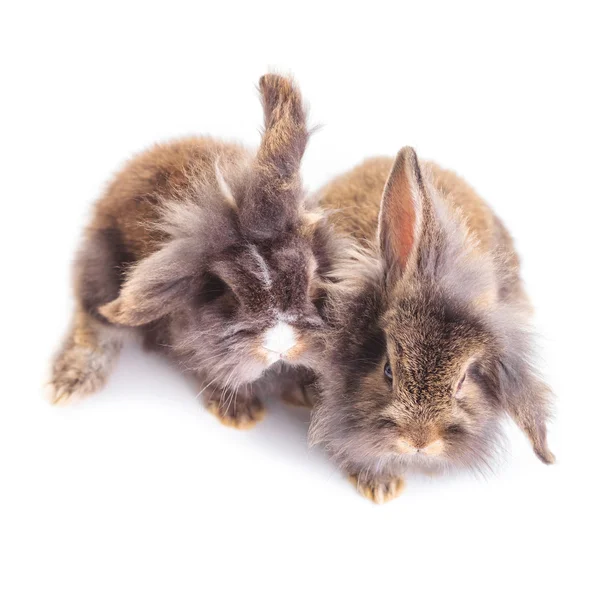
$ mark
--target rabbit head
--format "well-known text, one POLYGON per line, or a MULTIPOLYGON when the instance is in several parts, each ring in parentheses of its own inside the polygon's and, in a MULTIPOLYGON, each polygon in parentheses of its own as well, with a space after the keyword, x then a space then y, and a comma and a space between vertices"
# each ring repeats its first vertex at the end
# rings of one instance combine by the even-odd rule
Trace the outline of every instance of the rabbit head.
POLYGON ((320 377, 322 395, 310 422, 312 443, 323 443, 342 467, 352 473, 395 474, 410 466, 445 469, 449 467, 485 467, 498 445, 501 415, 508 413, 529 437, 539 458, 546 463, 554 461, 546 443, 545 423, 548 415, 549 392, 531 366, 531 343, 523 307, 500 300, 498 290, 502 265, 493 252, 484 251, 470 233, 460 214, 433 184, 426 169, 422 169, 413 150, 407 147, 398 154, 384 191, 379 215, 378 246, 371 255, 363 253, 350 259, 339 279, 347 281, 328 301, 327 311, 335 332, 329 334, 328 362, 320 377))
POLYGON ((132 267, 117 298, 99 310, 112 323, 160 329, 160 343, 170 348, 188 369, 210 376, 218 384, 239 385, 254 381, 273 363, 308 364, 314 357, 313 334, 322 324, 319 308, 323 282, 330 267, 332 242, 328 227, 319 214, 306 205, 299 169, 308 138, 305 109, 299 92, 289 78, 271 74, 261 77, 260 86, 266 125, 256 156, 218 146, 209 160, 188 169, 185 182, 171 187, 160 201, 161 219, 158 228, 164 240, 161 248, 132 267))

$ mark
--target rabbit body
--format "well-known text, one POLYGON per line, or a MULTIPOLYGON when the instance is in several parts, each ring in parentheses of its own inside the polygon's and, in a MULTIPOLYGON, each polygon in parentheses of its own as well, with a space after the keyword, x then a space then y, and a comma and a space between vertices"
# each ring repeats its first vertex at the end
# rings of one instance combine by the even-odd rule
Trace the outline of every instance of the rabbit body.
POLYGON ((501 415, 508 413, 529 437, 539 458, 548 464, 555 459, 547 447, 545 423, 550 409, 550 393, 531 365, 533 356, 528 319, 531 309, 520 279, 519 260, 509 233, 487 204, 459 176, 432 163, 419 162, 413 150, 407 147, 394 159, 374 158, 331 181, 317 195, 339 235, 352 235, 359 247, 335 275, 342 283, 329 298, 327 312, 333 333, 328 336, 327 366, 319 376, 320 397, 311 420, 311 442, 322 443, 363 494, 380 503, 401 493, 404 473, 413 468, 434 471, 459 467, 486 468, 498 447, 501 415))
POLYGON ((284 390, 298 404, 300 391, 292 385, 293 380, 310 381, 310 362, 316 360, 319 341, 315 333, 323 323, 316 304, 332 264, 336 245, 328 224, 306 203, 298 169, 308 138, 305 107, 292 80, 271 73, 261 78, 260 87, 265 115, 265 130, 257 152, 206 137, 193 137, 155 146, 135 157, 119 172, 97 203, 75 263, 76 308, 71 328, 53 366, 52 382, 54 402, 95 391, 104 384, 119 353, 123 337, 133 331, 142 335, 146 345, 164 352, 198 380, 210 409, 226 424, 242 428, 252 426, 264 412, 258 396, 263 379, 271 391, 280 372, 284 390))

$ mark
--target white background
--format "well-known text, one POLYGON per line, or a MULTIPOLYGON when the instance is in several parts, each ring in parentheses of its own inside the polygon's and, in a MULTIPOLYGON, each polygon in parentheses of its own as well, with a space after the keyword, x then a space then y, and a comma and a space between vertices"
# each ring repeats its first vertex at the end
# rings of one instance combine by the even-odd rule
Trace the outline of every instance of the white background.
POLYGON ((342 598, 346 597, 487 598, 598 597, 598 343, 598 122, 598 3, 448 3, 408 2, 280 2, 110 3, 17 2, 3 4, 0 20, 1 93, 2 395, 0 411, 0 598, 342 598), (524 261, 524 276, 536 308, 543 368, 559 400, 549 440, 559 462, 548 468, 536 460, 523 436, 510 424, 508 449, 495 474, 484 481, 468 476, 409 481, 402 497, 382 508, 361 498, 318 450, 306 449, 307 413, 273 403, 265 421, 251 432, 229 431, 204 410, 192 385, 159 358, 128 346, 105 391, 67 408, 50 407, 43 391, 49 360, 67 326, 72 300, 69 287, 70 261, 87 214, 110 174, 126 159, 152 142, 190 133, 206 133, 256 145, 262 118, 255 83, 271 66, 294 74, 311 105, 311 123, 325 125, 311 140, 304 163, 305 182, 311 190, 370 155, 395 153, 404 144, 460 173, 492 204, 514 234, 524 261))

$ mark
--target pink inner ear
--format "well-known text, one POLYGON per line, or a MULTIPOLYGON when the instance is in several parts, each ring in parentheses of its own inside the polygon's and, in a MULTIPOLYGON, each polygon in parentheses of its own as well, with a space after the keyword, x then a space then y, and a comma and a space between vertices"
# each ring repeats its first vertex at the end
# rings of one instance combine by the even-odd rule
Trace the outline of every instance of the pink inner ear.
POLYGON ((398 174, 389 191, 389 209, 388 213, 389 241, 393 253, 402 270, 406 268, 415 244, 416 215, 410 182, 404 174, 398 174))

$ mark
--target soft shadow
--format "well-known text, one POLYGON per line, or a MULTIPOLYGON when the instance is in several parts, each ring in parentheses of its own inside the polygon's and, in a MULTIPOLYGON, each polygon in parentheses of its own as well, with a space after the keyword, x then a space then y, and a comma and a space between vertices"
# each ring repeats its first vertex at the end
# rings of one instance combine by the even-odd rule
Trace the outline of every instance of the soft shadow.
MULTIPOLYGON (((223 443, 239 445, 240 453, 251 446, 270 459, 283 460, 295 468, 303 467, 321 475, 326 479, 342 476, 321 447, 309 448, 307 439, 310 416, 309 409, 289 405, 274 397, 264 399, 267 410, 264 420, 250 431, 240 431, 223 426, 215 417, 206 410, 199 394, 198 386, 193 377, 182 372, 166 358, 154 352, 145 351, 136 343, 127 343, 117 366, 105 389, 88 400, 104 405, 119 404, 113 410, 135 410, 144 411, 144 407, 151 406, 153 410, 165 411, 170 420, 185 419, 186 424, 193 421, 199 432, 223 439, 223 443)), ((465 471, 459 471, 433 475, 416 472, 407 473, 407 491, 415 495, 430 494, 433 488, 442 485, 448 494, 457 486, 468 485, 477 479, 482 486, 488 480, 497 478, 498 473, 495 468, 484 476, 465 471)))
POLYGON ((253 444, 262 452, 302 464, 320 465, 330 473, 333 468, 321 448, 308 448, 307 438, 310 415, 309 409, 289 405, 274 397, 263 398, 267 411, 264 419, 249 431, 239 431, 222 425, 205 407, 199 392, 198 384, 190 374, 182 373, 176 365, 160 354, 144 350, 136 342, 127 342, 118 363, 105 388, 89 400, 103 404, 120 404, 114 411, 139 404, 139 411, 149 405, 170 412, 171 417, 179 415, 187 421, 191 419, 197 422, 198 429, 221 435, 242 445, 253 444))

